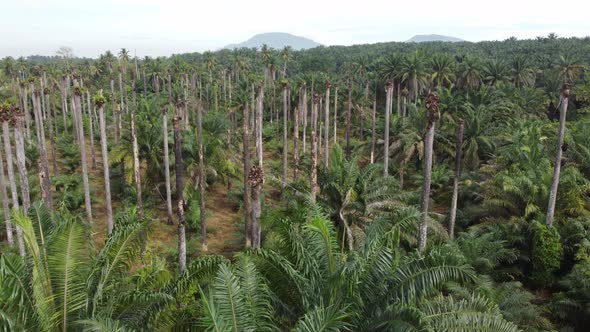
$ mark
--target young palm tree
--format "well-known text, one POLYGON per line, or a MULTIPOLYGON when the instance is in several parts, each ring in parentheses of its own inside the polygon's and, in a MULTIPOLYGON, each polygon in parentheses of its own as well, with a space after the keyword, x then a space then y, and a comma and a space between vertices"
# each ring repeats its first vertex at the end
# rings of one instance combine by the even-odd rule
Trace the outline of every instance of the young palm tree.
POLYGON ((426 246, 427 234, 427 227, 428 209, 430 197, 430 190, 432 171, 433 148, 435 124, 439 117, 439 111, 438 106, 439 98, 436 94, 430 93, 427 99, 427 118, 426 135, 424 141, 424 151, 423 174, 423 184, 421 194, 421 210, 421 221, 419 231, 419 241, 418 246, 420 252, 423 252, 426 246))
POLYGON ((458 198, 459 180, 461 172, 461 165, 462 151, 464 128, 464 122, 463 118, 458 120, 457 134, 456 145, 454 177, 453 182, 453 191, 451 203, 451 208, 449 220, 449 226, 448 230, 449 236, 452 240, 454 237, 454 232, 458 198))
POLYGON ((186 245, 185 222, 185 204, 183 196, 183 168, 184 168, 182 160, 182 141, 180 129, 180 121, 182 120, 177 117, 173 117, 172 120, 173 124, 174 138, 175 165, 176 179, 177 205, 178 221, 178 261, 180 274, 186 272, 186 245))
POLYGON ((80 147, 81 164, 82 170, 83 182, 85 198, 85 204, 87 219, 88 223, 92 223, 92 218, 91 201, 87 167, 87 163, 84 132, 82 116, 83 115, 82 110, 81 98, 82 94, 82 89, 76 82, 73 90, 74 96, 74 109, 72 110, 75 116, 74 117, 76 124, 78 136, 78 140, 80 147))
POLYGON ((105 189, 105 202, 107 221, 107 233, 110 238, 112 234, 114 225, 113 222, 113 217, 111 197, 111 190, 109 168, 108 152, 107 143, 108 137, 106 131, 106 121, 105 117, 104 106, 106 103, 106 98, 100 94, 94 97, 94 104, 98 107, 99 115, 100 134, 101 142, 101 150, 103 169, 105 189))
POLYGON ((561 163, 562 153, 564 149, 564 140, 566 125, 566 116, 571 86, 570 83, 566 83, 562 86, 560 98, 560 117, 557 147, 554 171, 552 183, 549 195, 549 199, 547 211, 546 224, 550 228, 553 224, 558 187, 560 179, 561 163))

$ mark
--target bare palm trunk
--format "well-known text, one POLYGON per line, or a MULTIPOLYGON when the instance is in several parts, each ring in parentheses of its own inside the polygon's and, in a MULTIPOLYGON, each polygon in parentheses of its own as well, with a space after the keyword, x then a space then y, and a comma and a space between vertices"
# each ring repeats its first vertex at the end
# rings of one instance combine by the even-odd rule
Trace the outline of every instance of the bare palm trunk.
POLYGON ((288 148, 288 141, 287 143, 288 135, 287 131, 288 119, 288 97, 289 83, 284 83, 283 86, 283 140, 282 163, 282 185, 281 183, 282 188, 285 188, 287 181, 287 170, 288 148))
MULTIPOLYGON (((26 131, 26 137, 28 142, 30 142, 31 137, 30 130, 31 126, 30 115, 28 107, 27 90, 26 86, 23 86, 23 90, 22 101, 24 108, 25 123, 26 131)), ((34 90, 33 88, 33 84, 31 84, 31 93, 32 95, 34 90)))
POLYGON ((330 91, 331 83, 328 81, 326 81, 326 93, 325 91, 326 97, 325 103, 324 118, 324 165, 327 169, 329 165, 329 141, 330 143, 329 135, 330 137, 329 123, 330 109, 329 111, 330 103, 330 91))
POLYGON ((546 221, 547 227, 552 227, 554 219, 556 201, 560 175, 562 154, 564 147, 563 145, 566 125, 566 116, 570 91, 570 84, 567 83, 563 85, 560 98, 560 118, 558 136, 558 140, 554 172, 549 198, 546 221))
POLYGON ((59 172, 57 166, 56 149, 55 138, 52 115, 51 112, 51 100, 50 96, 49 91, 44 91, 44 96, 46 99, 46 104, 48 108, 48 119, 49 137, 51 148, 51 155, 53 170, 53 176, 57 176, 59 172))
POLYGON ((205 181, 204 163, 203 148, 203 140, 202 117, 202 104, 203 103, 199 102, 197 108, 197 142, 198 146, 199 178, 199 185, 200 217, 201 239, 202 251, 207 253, 208 249, 207 242, 207 238, 205 200, 205 187, 204 189, 205 181))
POLYGON ((69 134, 68 130, 66 114, 68 113, 68 105, 67 96, 66 83, 67 81, 65 77, 63 77, 60 83, 60 90, 62 106, 63 127, 65 134, 69 134))
POLYGON ((26 167, 26 163, 25 146, 23 134, 23 116, 19 114, 15 116, 14 137, 15 142, 16 158, 17 166, 19 174, 21 193, 22 202, 23 206, 23 213, 27 216, 30 208, 30 191, 28 179, 28 173, 26 167))
POLYGON ((464 127, 464 123, 463 119, 459 119, 458 123, 456 144, 455 165, 453 184, 453 192, 452 196, 450 216, 449 221, 449 228, 448 230, 449 236, 452 240, 454 237, 454 230, 456 217, 458 196, 459 182, 461 171, 461 166, 462 150, 464 127))
POLYGON ((313 202, 316 200, 317 192, 317 172, 318 138, 316 132, 317 127, 316 124, 317 112, 319 101, 319 97, 316 95, 313 96, 313 101, 311 117, 312 124, 311 131, 311 159, 310 182, 310 189, 313 202))
POLYGON ((167 208, 168 224, 172 226, 173 220, 173 216, 171 196, 171 191, 170 168, 169 158, 168 135, 167 112, 167 108, 161 108, 162 115, 163 133, 164 154, 165 174, 166 200, 167 208))
POLYGON ((350 137, 351 122, 352 104, 352 82, 349 78, 348 83, 348 107, 346 117, 346 131, 345 135, 346 143, 346 159, 349 160, 351 159, 350 137))
POLYGON ((82 117, 81 94, 80 88, 77 86, 74 90, 75 109, 72 111, 76 114, 75 119, 77 123, 78 131, 78 140, 80 143, 81 163, 83 179, 83 183, 85 196, 85 205, 88 223, 92 223, 91 199, 89 185, 86 152, 84 132, 82 117))
POLYGON ((109 167, 108 152, 107 145, 108 137, 106 133, 106 122, 104 109, 104 105, 102 103, 98 104, 99 112, 100 136, 101 140, 101 152, 102 158, 103 170, 105 189, 105 199, 107 222, 107 233, 110 238, 113 230, 113 216, 112 212, 111 191, 110 180, 109 167))
POLYGON ((4 163, 2 153, 0 153, 0 188, 2 196, 3 210, 5 219, 6 233, 7 241, 10 246, 14 246, 13 233, 13 228, 10 219, 10 213, 9 200, 6 189, 5 177, 4 168, 4 163))
POLYGON ((261 236, 260 218, 261 214, 261 198, 263 182, 264 182, 262 134, 263 126, 263 101, 264 95, 262 87, 258 86, 258 91, 256 99, 256 120, 255 124, 256 138, 256 148, 258 163, 258 165, 252 167, 249 173, 249 181, 252 188, 253 197, 252 201, 252 248, 260 248, 261 236))
POLYGON ((133 151, 133 159, 134 175, 134 179, 136 187, 137 205, 137 209, 138 217, 139 221, 142 221, 144 216, 142 194, 141 178, 140 169, 139 152, 137 135, 136 113, 134 107, 131 112, 131 128, 133 151))
POLYGON ((244 178, 244 198, 245 220, 245 226, 246 248, 251 247, 252 243, 252 225, 251 202, 251 190, 249 182, 250 160, 249 142, 250 138, 249 133, 249 110, 247 104, 243 108, 243 156, 244 178))
POLYGON ((92 169, 96 169, 96 157, 94 141, 94 133, 93 122, 92 109, 90 93, 88 89, 87 88, 86 92, 88 112, 89 125, 90 137, 91 158, 92 164, 92 169))
POLYGON ((333 143, 336 144, 337 144, 337 121, 338 113, 337 109, 338 105, 338 87, 335 87, 334 100, 334 116, 333 123, 333 143))
POLYGON ((391 81, 387 81, 385 86, 386 96, 385 122, 384 137, 384 177, 388 177, 389 159, 389 131, 391 106, 392 90, 392 86, 391 81))
POLYGON ((297 109, 294 112, 294 120, 293 125, 294 123, 293 138, 294 147, 293 154, 293 181, 297 181, 298 177, 299 169, 299 113, 301 109, 301 102, 300 102, 297 109))
POLYGON ((185 223, 185 210, 184 212, 185 205, 183 195, 183 183, 182 174, 183 174, 181 138, 180 129, 180 119, 176 117, 172 118, 174 134, 174 147, 175 159, 176 181, 177 199, 178 217, 178 259, 179 269, 182 274, 186 271, 186 246, 185 223))
POLYGON ((41 92, 35 92, 32 97, 38 101, 34 105, 34 109, 35 119, 38 120, 39 125, 38 129, 39 133, 38 139, 38 143, 40 147, 40 153, 39 166, 41 174, 40 177, 41 192, 43 201, 46 206, 50 209, 52 208, 52 202, 51 187, 49 169, 48 162, 43 121, 42 116, 42 111, 39 106, 40 106, 41 92))
POLYGON ((377 101, 377 97, 375 94, 373 101, 372 122, 372 135, 371 142, 370 159, 370 163, 373 164, 374 162, 376 138, 376 115, 377 101))
MULTIPOLYGON (((10 139, 10 132, 8 124, 8 118, 4 117, 2 120, 4 148, 6 156, 6 163, 10 186, 12 202, 13 202, 12 208, 19 211, 19 201, 16 182, 16 178, 14 173, 13 164, 12 151, 10 139)), ((21 229, 17 224, 16 230, 19 252, 20 255, 24 257, 26 254, 23 234, 21 229)))
POLYGON ((305 81, 303 84, 302 91, 303 95, 302 99, 303 115, 302 123, 303 127, 303 137, 302 141, 303 149, 302 153, 305 154, 306 152, 306 141, 307 133, 308 117, 307 96, 307 89, 305 81))
POLYGON ((425 249, 427 238, 427 228, 428 210, 430 194, 430 189, 432 172, 433 146, 435 127, 435 122, 439 119, 438 103, 440 98, 436 95, 431 93, 428 97, 427 102, 428 117, 427 121, 426 132, 424 147, 423 181, 423 185, 421 193, 421 218, 419 230, 419 240, 418 245, 420 253, 425 249))

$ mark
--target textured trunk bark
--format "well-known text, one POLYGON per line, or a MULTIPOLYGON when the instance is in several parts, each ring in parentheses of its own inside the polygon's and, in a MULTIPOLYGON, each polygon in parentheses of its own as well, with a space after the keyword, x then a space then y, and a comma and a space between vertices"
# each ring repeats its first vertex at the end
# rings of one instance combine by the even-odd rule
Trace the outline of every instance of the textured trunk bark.
POLYGON ((289 86, 286 82, 283 86, 283 134, 282 169, 282 185, 281 183, 282 188, 285 188, 287 183, 287 171, 288 149, 288 141, 287 143, 288 135, 287 129, 288 121, 288 94, 289 86))
POLYGON ((133 159, 134 175, 134 179, 136 187, 137 203, 137 210, 139 222, 143 220, 144 213, 143 208, 142 193, 141 178, 140 169, 139 152, 137 135, 136 113, 134 107, 131 112, 131 128, 133 151, 133 159))
POLYGON ((114 80, 112 79, 110 80, 111 96, 111 104, 114 132, 114 141, 116 145, 118 142, 118 132, 117 115, 116 106, 115 95, 114 80))
POLYGON ((197 107, 197 125, 198 129, 197 136, 199 167, 199 181, 200 215, 201 240, 202 250, 204 252, 208 252, 207 239, 206 221, 205 198, 205 180, 203 148, 202 109, 202 105, 200 102, 197 107))
POLYGON ((167 112, 166 108, 161 109, 163 120, 162 118, 163 130, 164 156, 165 172, 166 201, 167 208, 168 224, 171 225, 173 224, 173 216, 171 194, 170 166, 169 159, 168 135, 167 112))
POLYGON ((179 269, 182 274, 186 271, 186 246, 185 223, 185 210, 184 212, 185 205, 183 195, 183 181, 182 177, 183 173, 182 150, 182 140, 180 130, 180 119, 175 116, 172 120, 173 124, 174 136, 175 169, 176 173, 177 206, 178 210, 178 259, 179 269))
POLYGON ((566 123, 566 118, 570 89, 570 85, 566 84, 562 87, 560 107, 560 118, 558 136, 558 141, 556 155, 555 165, 552 183, 550 191, 549 198, 546 221, 547 227, 552 227, 554 219, 555 208, 559 183, 561 166, 561 162, 566 123))
POLYGON ((251 196, 250 185, 248 181, 250 168, 250 159, 249 142, 250 138, 249 133, 249 110, 247 105, 243 107, 243 156, 244 178, 244 198, 245 220, 245 226, 246 248, 251 247, 252 243, 252 226, 251 203, 251 196))
MULTIPOLYGON (((125 108, 125 98, 126 92, 124 95, 123 82, 122 74, 120 71, 118 74, 118 79, 120 96, 120 100, 119 107, 120 111, 124 110, 125 108)), ((120 117, 119 120, 120 122, 120 117)))
POLYGON ((389 131, 391 106, 392 90, 392 85, 390 81, 388 81, 385 86, 386 96, 385 122, 384 137, 384 177, 388 177, 389 157, 389 131))
POLYGON ((104 105, 98 105, 99 109, 100 136, 101 138, 101 150, 103 167, 103 171, 105 187, 105 199, 107 222, 107 232, 109 237, 111 236, 113 229, 113 217, 112 212, 111 191, 110 180, 109 167, 108 152, 107 145, 108 137, 106 131, 106 122, 104 109, 104 105))
POLYGON ((23 117, 18 114, 15 118, 14 135, 16 155, 17 168, 18 168, 23 209, 24 214, 27 216, 30 208, 30 191, 28 179, 28 173, 26 167, 25 142, 24 144, 23 130, 24 128, 23 121, 23 117))
POLYGON ((418 245, 420 253, 425 249, 427 238, 427 224, 430 190, 432 171, 433 149, 433 145, 435 129, 435 123, 438 119, 439 115, 438 110, 438 105, 439 97, 433 94, 429 94, 427 102, 428 116, 426 129, 426 133, 424 141, 423 184, 421 194, 421 218, 419 230, 419 240, 418 245))
MULTIPOLYGON (((53 123, 53 119, 51 119, 55 116, 55 112, 52 117, 51 108, 51 100, 50 95, 48 90, 47 93, 43 95, 46 99, 46 104, 48 108, 48 116, 49 137, 51 148, 51 157, 53 169, 53 176, 57 176, 59 172, 57 165, 56 150, 55 137, 53 123)), ((52 109, 55 111, 55 108, 52 109)), ((54 120, 57 121, 57 119, 54 120)))
POLYGON ((33 93, 33 98, 37 100, 34 104, 34 109, 35 119, 38 120, 39 126, 38 130, 39 134, 38 138, 38 142, 40 149, 40 154, 38 162, 41 175, 40 176, 40 182, 42 198, 45 205, 50 209, 52 209, 52 201, 51 186, 46 146, 44 128, 44 122, 42 118, 42 110, 40 109, 42 92, 37 92, 33 93))
POLYGON ((88 89, 86 90, 87 104, 87 110, 89 122, 90 139, 91 157, 92 165, 92 169, 96 169, 96 156, 94 140, 94 133, 93 122, 92 109, 90 93, 88 89))
MULTIPOLYGON (((24 107, 25 124, 26 128, 25 134, 26 134, 27 141, 30 142, 31 136, 30 131, 31 125, 30 112, 29 114, 28 103, 27 90, 26 86, 23 86, 22 102, 24 107)), ((34 87, 33 89, 33 84, 31 84, 31 92, 33 95, 34 87)))
MULTIPOLYGON (((262 188, 264 180, 263 169, 263 143, 262 139, 263 121, 263 105, 264 93, 262 87, 258 87, 256 102, 256 122, 255 126, 256 134, 256 149, 258 162, 259 176, 262 179, 257 179, 252 187, 253 194, 252 215, 252 248, 260 248, 261 236, 260 218, 261 214, 261 202, 262 188)), ((251 171, 250 175, 252 175, 251 171)))
POLYGON ((2 196, 3 212, 4 212, 6 231, 6 235, 9 246, 14 246, 13 233, 13 227, 10 220, 10 213, 9 200, 6 188, 5 176, 4 169, 4 163, 2 153, 0 153, 0 189, 2 196))
POLYGON ((463 119, 459 119, 457 131, 456 147, 455 162, 454 177, 453 182, 453 192, 452 196, 450 216, 449 221, 449 228, 448 230, 449 236, 452 240, 454 237, 454 230, 456 217, 458 196, 459 182, 461 171, 461 166, 462 150, 464 127, 464 123, 463 119))
POLYGON ((318 140, 316 132, 316 122, 319 99, 318 95, 313 95, 313 102, 311 114, 312 127, 311 128, 311 159, 310 182, 310 188, 312 200, 315 202, 317 194, 317 168, 318 140))
POLYGON ((85 204, 87 219, 89 223, 92 223, 91 199, 89 185, 87 165, 86 149, 85 145, 84 128, 82 118, 81 92, 79 88, 74 90, 75 109, 73 110, 74 114, 75 112, 78 131, 78 141, 80 142, 81 164, 83 178, 83 182, 85 197, 85 204))
POLYGON ((294 144, 293 157, 294 162, 293 167, 293 180, 294 182, 298 180, 299 166, 299 114, 301 109, 302 103, 300 102, 297 108, 294 112, 294 119, 293 142, 294 144))
POLYGON ((330 109, 330 90, 331 84, 328 80, 326 83, 325 103, 324 118, 324 165, 327 169, 329 165, 329 160, 330 140, 329 138, 330 134, 329 125, 330 109))
MULTIPOLYGON (((12 202, 13 202, 12 208, 19 211, 19 202, 16 182, 16 178, 14 172, 13 164, 12 151, 10 139, 10 132, 7 119, 2 120, 4 148, 6 156, 6 163, 10 186, 12 202)), ((16 231, 19 251, 20 256, 26 256, 24 239, 22 231, 19 226, 15 227, 16 231)))
POLYGON ((346 131, 345 135, 346 143, 346 159, 349 160, 351 159, 350 137, 351 122, 352 104, 352 82, 349 78, 348 83, 348 104, 346 118, 346 127, 345 131, 346 131))
POLYGON ((303 115, 302 123, 303 127, 303 136, 302 141, 303 149, 302 153, 305 154, 306 152, 306 145, 308 118, 307 96, 307 88, 305 82, 302 87, 303 91, 302 90, 303 95, 302 99, 303 111, 302 109, 303 115))
POLYGON ((376 118, 377 98, 375 94, 373 101, 372 122, 371 146, 370 155, 370 163, 373 164, 374 162, 375 151, 376 137, 376 118))

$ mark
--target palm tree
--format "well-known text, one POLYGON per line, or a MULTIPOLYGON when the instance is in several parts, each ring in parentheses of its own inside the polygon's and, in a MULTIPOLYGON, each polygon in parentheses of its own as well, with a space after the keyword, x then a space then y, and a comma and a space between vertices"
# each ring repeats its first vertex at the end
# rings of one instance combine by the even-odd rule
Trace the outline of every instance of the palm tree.
POLYGON ((287 169, 288 147, 288 141, 287 143, 288 135, 288 127, 287 129, 288 121, 288 96, 290 88, 289 82, 285 81, 283 83, 283 136, 282 159, 282 169, 281 186, 285 189, 287 182, 287 169))
POLYGON ((529 65, 527 59, 523 56, 518 55, 512 60, 510 69, 512 82, 516 88, 527 87, 534 86, 535 78, 535 73, 533 69, 529 65))
POLYGON ((244 185, 244 199, 245 221, 245 227, 246 249, 252 246, 252 225, 251 202, 251 190, 249 182, 250 160, 250 154, 249 143, 250 139, 249 128, 249 112, 247 100, 242 107, 243 115, 242 123, 243 131, 243 157, 244 177, 243 181, 244 185))
POLYGON ((505 82, 509 80, 508 68, 504 62, 496 59, 492 59, 486 63, 483 67, 483 79, 488 85, 495 86, 499 83, 505 82))
POLYGON ((113 227, 114 227, 111 197, 111 191, 110 178, 107 142, 108 138, 106 131, 106 121, 104 111, 104 106, 107 102, 105 97, 102 96, 102 92, 94 97, 94 104, 98 107, 99 115, 101 146, 101 150, 103 169, 105 189, 105 202, 107 221, 107 231, 108 237, 112 237, 113 227))
MULTIPOLYGON (((133 152, 133 169, 134 179, 136 186, 136 200, 138 212, 138 217, 140 221, 143 220, 144 215, 143 206, 142 194, 141 175, 140 170, 139 151, 137 135, 136 112, 136 105, 133 105, 131 113, 131 129, 133 152)), ((132 83, 133 89, 135 84, 135 80, 133 72, 131 76, 132 83)), ((133 91, 135 97, 135 89, 133 91)))
POLYGON ((172 120, 173 124, 174 136, 175 169, 176 173, 177 208, 178 218, 178 261, 180 274, 186 272, 186 246, 185 223, 185 205, 183 193, 183 181, 182 177, 183 173, 182 154, 182 140, 180 130, 180 119, 177 117, 173 117, 172 120))
POLYGON ((446 54, 435 54, 430 60, 430 69, 432 73, 430 76, 430 78, 435 88, 439 86, 450 86, 455 79, 454 70, 454 62, 453 58, 446 54))
POLYGON ((205 178, 203 152, 203 137, 202 114, 202 104, 199 100, 197 107, 197 138, 198 150, 199 184, 200 214, 201 242, 203 252, 207 252, 207 238, 206 221, 205 198, 205 178))
POLYGON ((292 47, 290 46, 285 46, 282 50, 280 55, 282 60, 283 60, 284 65, 283 66, 283 72, 282 74, 283 78, 286 78, 287 72, 287 65, 290 60, 291 60, 292 56, 292 47))
POLYGON ((13 228, 12 224, 10 220, 10 213, 9 200, 6 189, 6 188, 3 157, 0 151, 0 189, 2 196, 2 200, 4 216, 5 223, 6 229, 6 236, 7 242, 10 247, 14 246, 13 233, 13 228))
POLYGON ((430 93, 427 99, 427 109, 428 113, 427 118, 426 135, 424 141, 423 186, 422 184, 421 199, 421 207, 420 211, 421 215, 421 220, 419 232, 419 251, 423 252, 426 246, 427 234, 427 218, 430 195, 430 190, 432 171, 433 148, 435 124, 439 117, 439 110, 438 108, 439 98, 436 94, 430 93))
POLYGON ((330 92, 331 82, 327 79, 325 83, 326 89, 325 95, 326 101, 325 99, 324 122, 324 166, 327 168, 329 165, 329 155, 330 147, 329 149, 330 143, 329 145, 330 140, 329 138, 330 134, 329 127, 329 117, 330 113, 329 109, 330 103, 330 92))
POLYGON ((459 118, 458 123, 457 132, 455 160, 455 165, 453 183, 453 192, 451 202, 451 208, 449 220, 449 229, 448 227, 449 236, 452 240, 454 237, 454 231, 457 208, 458 193, 459 185, 459 180, 461 172, 461 164, 462 152, 464 129, 464 120, 459 118))
POLYGON ((81 102, 82 88, 75 81, 75 85, 73 90, 74 98, 74 107, 73 111, 74 117, 76 124, 78 136, 78 140, 80 147, 80 153, 84 188, 86 213, 88 222, 92 224, 92 218, 91 201, 89 185, 87 165, 84 130, 82 116, 83 115, 81 102))
POLYGON ((167 224, 172 225, 173 223, 173 217, 171 195, 170 167, 169 155, 168 134, 167 107, 161 108, 162 118, 163 142, 164 165, 166 194, 167 218, 168 216, 167 224))
POLYGON ((461 63, 459 67, 459 73, 460 85, 467 90, 475 90, 480 86, 482 79, 481 69, 481 65, 478 58, 471 56, 467 56, 461 63))
POLYGON ((260 240, 261 232, 260 222, 261 212, 261 198, 262 188, 264 181, 263 154, 263 143, 262 139, 263 121, 263 106, 264 92, 261 85, 257 86, 256 104, 255 127, 257 165, 252 166, 249 172, 249 176, 248 180, 251 187, 253 195, 252 202, 252 248, 259 248, 261 239, 260 240))
POLYGON ((567 55, 566 56, 560 55, 558 61, 559 62, 555 65, 555 69, 559 78, 565 81, 569 81, 573 82, 577 80, 588 67, 578 60, 572 57, 567 55))
POLYGON ((392 103, 391 101, 392 97, 393 89, 391 81, 387 81, 385 85, 386 98, 385 117, 384 143, 384 162, 383 176, 386 177, 388 176, 389 160, 389 131, 390 119, 389 119, 391 111, 391 107, 392 103))
POLYGON ((405 58, 400 71, 401 75, 401 81, 406 82, 414 99, 414 103, 416 104, 419 93, 425 88, 427 81, 426 67, 422 55, 415 51, 413 54, 405 58))
POLYGON ((318 114, 319 97, 316 93, 313 97, 313 101, 311 117, 312 124, 311 131, 311 159, 310 182, 310 189, 312 201, 316 201, 317 189, 317 167, 318 149, 317 142, 318 144, 317 130, 316 126, 318 114))
POLYGON ((558 135, 557 148, 553 178, 553 179, 549 195, 549 199, 547 211, 546 224, 548 227, 552 227, 555 211, 555 207, 557 196, 557 192, 560 179, 561 163, 562 153, 564 149, 564 140, 566 125, 566 116, 571 86, 571 83, 566 83, 562 86, 560 98, 560 118, 558 135))

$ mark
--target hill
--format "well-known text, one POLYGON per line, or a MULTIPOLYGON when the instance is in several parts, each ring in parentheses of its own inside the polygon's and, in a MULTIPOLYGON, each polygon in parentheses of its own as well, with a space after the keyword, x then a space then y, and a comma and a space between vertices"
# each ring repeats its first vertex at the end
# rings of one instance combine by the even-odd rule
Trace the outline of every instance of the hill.
POLYGON ((224 49, 243 48, 260 48, 264 43, 269 47, 276 49, 281 49, 286 46, 290 46, 296 50, 309 49, 323 45, 305 37, 297 36, 288 33, 276 32, 257 34, 246 41, 241 43, 226 45, 224 49))
POLYGON ((428 34, 430 35, 416 35, 411 38, 405 42, 414 42, 418 43, 423 42, 431 42, 435 41, 450 42, 461 42, 466 41, 455 37, 440 35, 432 34, 428 34))

